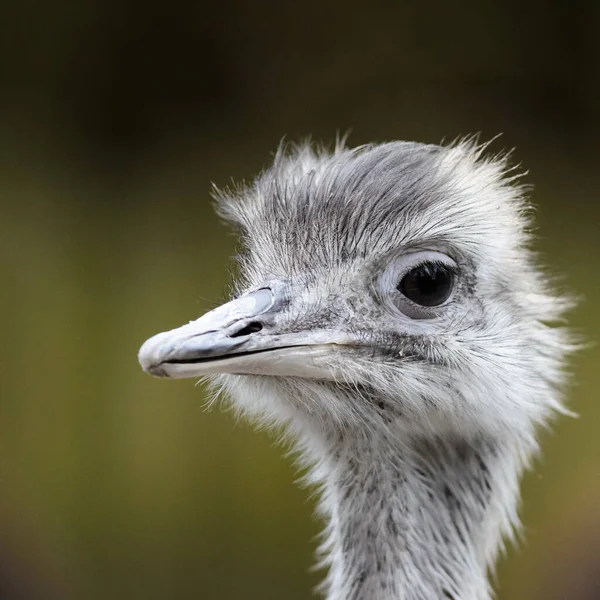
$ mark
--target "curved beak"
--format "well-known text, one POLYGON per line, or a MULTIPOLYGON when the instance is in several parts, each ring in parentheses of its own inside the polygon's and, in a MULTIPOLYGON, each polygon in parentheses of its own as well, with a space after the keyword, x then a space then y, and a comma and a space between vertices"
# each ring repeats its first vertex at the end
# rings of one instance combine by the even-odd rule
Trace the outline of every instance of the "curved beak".
POLYGON ((138 357, 142 368, 151 375, 161 377, 180 378, 195 377, 213 373, 226 373, 291 376, 332 379, 334 375, 330 362, 332 352, 336 351, 338 345, 346 345, 350 341, 340 332, 325 330, 298 332, 281 332, 276 325, 289 301, 285 290, 272 286, 257 290, 225 304, 207 313, 198 319, 173 330, 157 334, 146 341, 141 347, 138 357))

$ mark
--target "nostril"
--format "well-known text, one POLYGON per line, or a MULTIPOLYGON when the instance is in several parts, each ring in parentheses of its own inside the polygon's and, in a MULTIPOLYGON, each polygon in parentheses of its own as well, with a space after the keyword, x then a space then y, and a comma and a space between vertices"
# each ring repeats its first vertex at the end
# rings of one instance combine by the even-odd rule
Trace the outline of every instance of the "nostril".
POLYGON ((232 338, 246 336, 257 332, 262 330, 262 323, 254 321, 249 323, 244 327, 238 331, 228 336, 232 338))

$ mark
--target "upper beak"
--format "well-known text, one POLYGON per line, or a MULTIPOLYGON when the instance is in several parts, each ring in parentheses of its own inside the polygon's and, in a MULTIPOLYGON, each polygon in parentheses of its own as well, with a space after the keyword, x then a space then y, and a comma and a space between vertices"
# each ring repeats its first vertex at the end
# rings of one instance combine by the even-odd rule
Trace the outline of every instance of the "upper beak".
POLYGON ((334 375, 331 364, 331 354, 336 351, 336 345, 346 345, 349 340, 340 332, 325 330, 305 332, 278 332, 275 323, 282 309, 289 301, 285 291, 276 285, 257 290, 225 304, 207 313, 198 319, 178 328, 153 336, 143 344, 139 352, 139 361, 145 371, 155 376, 177 378, 194 377, 212 373, 229 373, 291 376, 332 379, 334 375))

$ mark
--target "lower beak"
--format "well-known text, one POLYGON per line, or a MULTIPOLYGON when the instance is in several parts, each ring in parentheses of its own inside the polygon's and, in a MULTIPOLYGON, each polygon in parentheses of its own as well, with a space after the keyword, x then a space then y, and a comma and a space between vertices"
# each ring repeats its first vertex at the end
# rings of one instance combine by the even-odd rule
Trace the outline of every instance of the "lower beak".
POLYGON ((272 288, 262 288, 223 305, 184 326, 155 335, 144 343, 139 352, 139 361, 144 370, 154 376, 176 378, 196 377, 214 373, 223 373, 292 376, 322 379, 334 379, 334 374, 331 365, 332 354, 348 342, 343 335, 330 331, 317 331, 288 333, 278 332, 274 324, 287 302, 283 292, 272 288))

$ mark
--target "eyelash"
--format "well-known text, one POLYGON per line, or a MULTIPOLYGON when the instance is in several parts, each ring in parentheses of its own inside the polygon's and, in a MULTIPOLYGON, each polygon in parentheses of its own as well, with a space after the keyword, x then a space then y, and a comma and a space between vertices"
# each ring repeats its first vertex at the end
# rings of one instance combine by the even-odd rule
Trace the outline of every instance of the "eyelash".
POLYGON ((454 266, 440 260, 428 260, 417 264, 403 272, 400 276, 400 281, 410 272, 418 270, 424 275, 429 276, 434 276, 431 267, 438 267, 442 270, 446 271, 456 278, 458 275, 458 269, 454 266))

